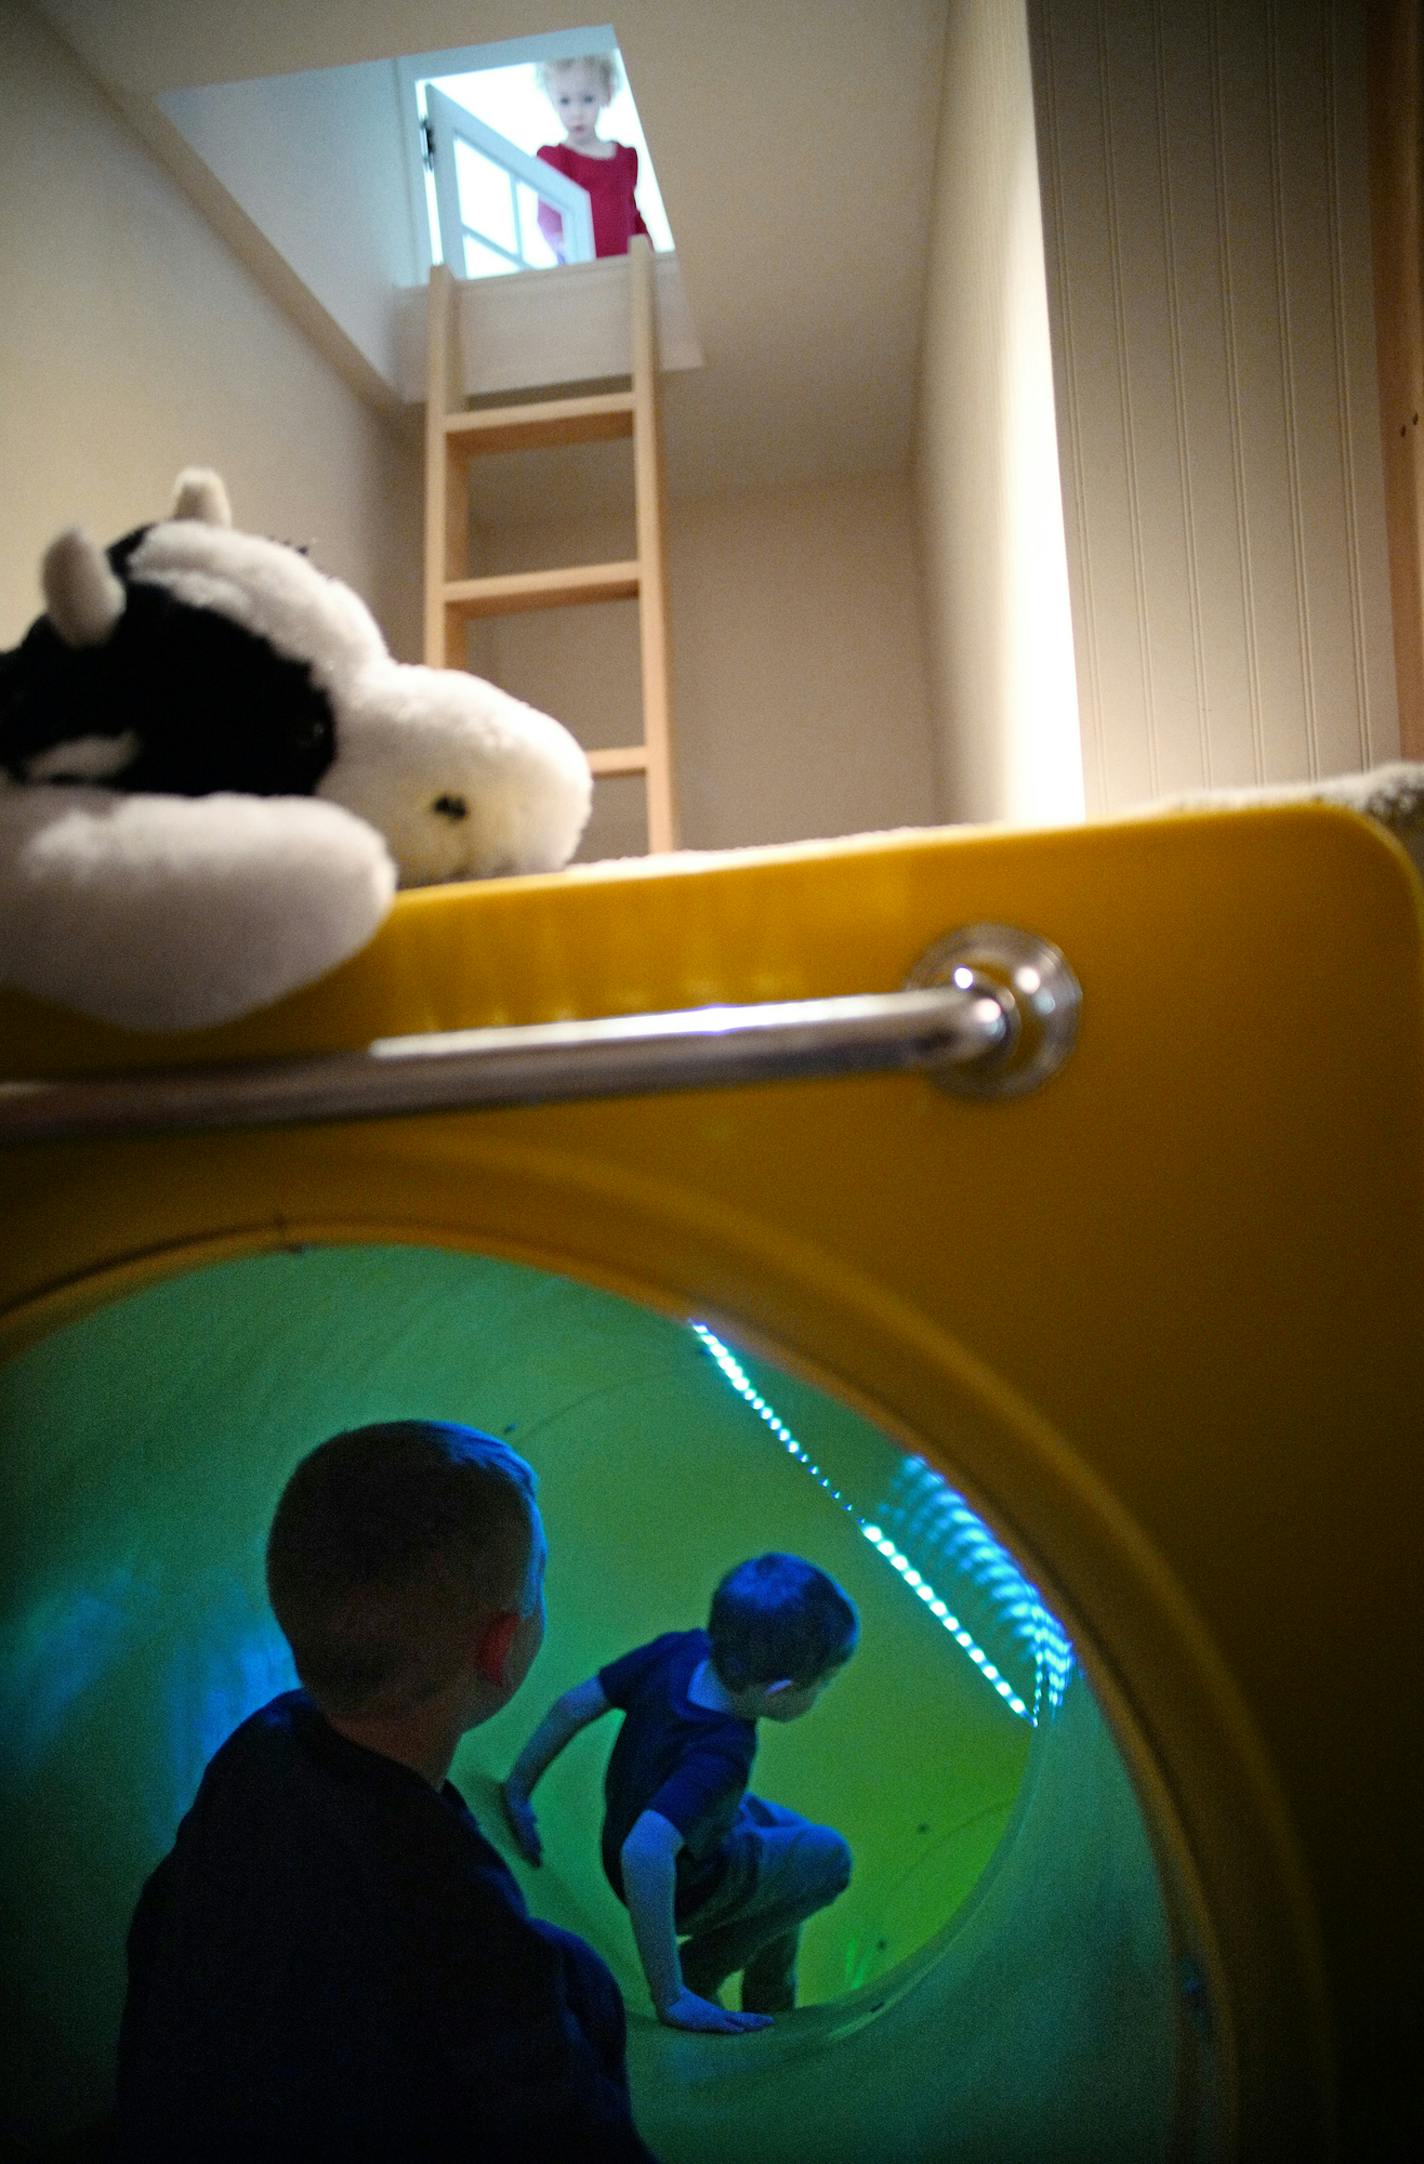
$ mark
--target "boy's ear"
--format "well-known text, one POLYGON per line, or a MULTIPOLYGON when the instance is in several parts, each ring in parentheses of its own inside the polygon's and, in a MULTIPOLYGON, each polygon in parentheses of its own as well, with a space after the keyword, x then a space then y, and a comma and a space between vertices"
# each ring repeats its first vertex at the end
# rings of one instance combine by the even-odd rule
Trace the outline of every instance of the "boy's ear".
POLYGON ((519 1614, 511 1611, 497 1614, 486 1627, 476 1650, 476 1668, 481 1678, 495 1688, 502 1687, 512 1644, 520 1622, 519 1614))

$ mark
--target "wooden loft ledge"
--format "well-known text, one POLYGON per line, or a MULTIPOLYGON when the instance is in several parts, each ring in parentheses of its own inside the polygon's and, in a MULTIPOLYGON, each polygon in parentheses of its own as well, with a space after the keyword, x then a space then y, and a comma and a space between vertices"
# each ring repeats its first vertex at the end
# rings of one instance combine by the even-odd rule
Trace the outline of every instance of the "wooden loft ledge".
MULTIPOLYGON (((551 385, 599 382, 629 376, 631 299, 628 257, 456 283, 455 308, 458 356, 464 379, 451 385, 451 402, 532 392, 551 385)), ((703 356, 694 331, 676 255, 668 251, 653 256, 650 279, 660 370, 663 374, 702 367, 703 356)), ((415 405, 426 397, 426 287, 402 289, 397 297, 397 377, 402 400, 415 405)))

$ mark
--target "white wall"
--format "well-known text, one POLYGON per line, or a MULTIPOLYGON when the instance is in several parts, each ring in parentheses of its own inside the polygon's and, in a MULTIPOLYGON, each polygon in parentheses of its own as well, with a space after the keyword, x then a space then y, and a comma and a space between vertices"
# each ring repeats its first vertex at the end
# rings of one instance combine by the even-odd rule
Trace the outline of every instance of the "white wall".
POLYGON ((0 0, 0 259, 6 265, 0 325, 0 473, 4 475, 5 519, 0 538, 0 647, 16 642, 38 610, 37 566, 43 549, 61 527, 79 522, 104 543, 166 510, 174 474, 186 463, 214 464, 225 474, 240 524, 311 544, 316 561, 349 581, 373 605, 397 651, 419 656, 419 453, 356 398, 212 231, 52 33, 16 0, 0 0))
POLYGON ((1282 781, 1355 769, 1398 754, 1382 500, 1368 222, 1363 12, 1355 0, 1030 0, 1054 350, 1088 803, 1098 811, 1197 786, 1282 781))
MULTIPOLYGON (((673 502, 669 515, 669 561, 679 782, 685 845, 706 848, 821 837, 935 820, 936 788, 923 665, 911 500, 905 481, 884 480, 673 502)), ((472 658, 497 681, 566 721, 589 747, 637 741, 641 733, 635 606, 630 603, 512 617, 483 627, 472 658)), ((616 558, 633 552, 630 525, 604 517, 527 525, 487 536, 480 571, 616 558)), ((585 860, 646 849, 639 783, 599 782, 585 860)))
POLYGON ((1053 824, 1082 817, 1083 792, 1061 497, 1057 460, 1031 80, 1022 0, 950 0, 917 419, 915 479, 930 679, 945 817, 1053 824))
POLYGON ((169 119, 379 373, 394 384, 397 368, 394 288, 422 280, 425 259, 417 256, 400 108, 401 89, 396 63, 391 60, 174 92, 159 101, 169 119))

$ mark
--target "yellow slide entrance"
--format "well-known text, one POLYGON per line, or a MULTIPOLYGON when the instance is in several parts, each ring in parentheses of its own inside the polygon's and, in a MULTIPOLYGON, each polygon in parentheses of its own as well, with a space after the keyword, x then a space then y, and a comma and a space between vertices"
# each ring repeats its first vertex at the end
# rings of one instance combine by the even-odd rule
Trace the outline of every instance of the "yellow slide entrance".
MULTIPOLYGON (((858 1854, 852 1892, 807 1935, 807 2008, 759 2039, 685 2039, 635 2019, 631 2058, 641 2123, 670 2160, 1324 2156, 1386 2153, 1411 2111, 1407 2004, 1421 1943, 1407 1893, 1417 1845, 1400 1653, 1417 1573, 1420 1301, 1424 1290, 1424 985, 1419 888, 1398 848, 1353 815, 1311 807, 1046 834, 937 834, 623 867, 406 897, 363 957, 264 1016, 189 1040, 135 1040, 11 997, 0 1008, 9 1074, 59 1075, 352 1048, 409 1033, 892 989, 943 934, 986 919, 1030 928, 1062 949, 1084 990, 1077 1048, 1043 1088, 1005 1102, 966 1102, 913 1073, 274 1129, 4 1146, 1 1289, 9 1572, 4 1637, 6 1874, 27 2066, 7 2130, 39 2152, 102 2112, 127 1909, 224 1727, 287 1680, 253 1575, 265 1514, 292 1458, 337 1424, 406 1410, 506 1427, 540 1470, 553 1547, 550 1645, 525 1697, 456 1764, 473 1800, 543 1698, 638 1636, 697 1620, 716 1569, 763 1546, 800 1546, 846 1579, 866 1614, 865 1649, 815 1719, 768 1747, 764 1786, 846 1827, 858 1854), (993 1575, 1043 1617, 1017 1639, 993 1575)), ((603 1746, 590 1736, 553 1778, 551 1863, 530 1894, 601 1943, 639 2006, 623 1918, 597 1879, 591 1824, 603 1746)))

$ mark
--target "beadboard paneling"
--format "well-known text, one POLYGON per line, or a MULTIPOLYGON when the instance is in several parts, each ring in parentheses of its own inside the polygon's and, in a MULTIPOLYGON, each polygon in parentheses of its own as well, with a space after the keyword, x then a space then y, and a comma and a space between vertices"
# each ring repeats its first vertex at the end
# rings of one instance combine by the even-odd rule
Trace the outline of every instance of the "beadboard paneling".
POLYGON ((1030 16, 1061 461, 1088 809, 1102 813, 1176 790, 1310 778, 1398 756, 1377 413, 1368 213, 1363 15, 1355 0, 1031 0, 1030 16))

